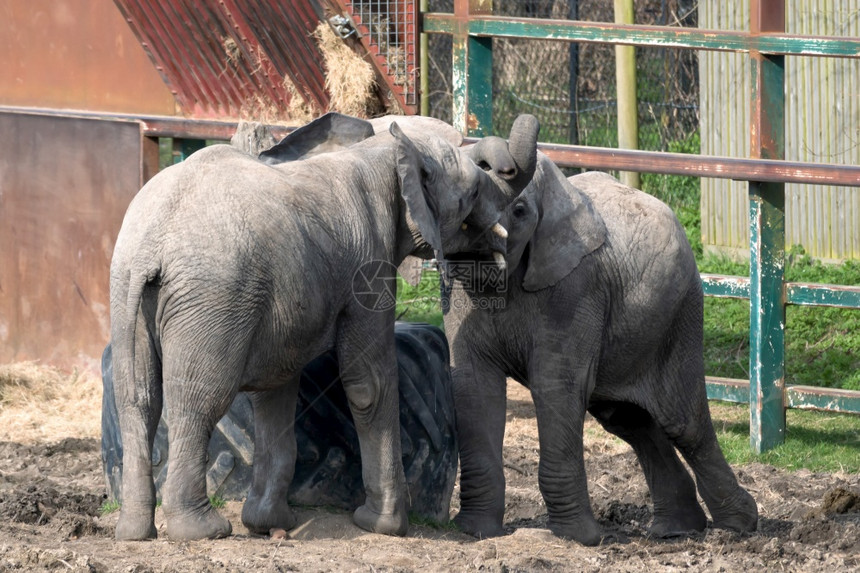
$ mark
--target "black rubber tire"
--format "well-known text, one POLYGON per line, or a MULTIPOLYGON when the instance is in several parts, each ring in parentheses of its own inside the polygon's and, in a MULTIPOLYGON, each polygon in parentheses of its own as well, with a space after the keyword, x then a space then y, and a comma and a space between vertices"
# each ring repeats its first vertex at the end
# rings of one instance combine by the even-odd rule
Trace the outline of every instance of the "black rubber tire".
MULTIPOLYGON (((397 323, 395 327, 400 397, 401 444, 411 512, 418 517, 447 523, 457 467, 457 450, 452 389, 447 341, 441 330, 430 325, 417 323, 397 323)), ((332 351, 312 361, 302 372, 297 408, 296 429, 298 451, 295 474, 289 493, 290 503, 305 505, 323 505, 352 509, 364 502, 358 439, 342 385, 338 381, 338 362, 332 351)), ((209 445, 208 493, 227 499, 244 499, 250 483, 254 433, 252 408, 247 396, 240 394, 217 426, 209 445)), ((109 344, 102 357, 103 386, 102 453, 106 481, 111 498, 120 499, 122 447, 114 396, 111 349, 109 344)), ((166 422, 162 416, 153 446, 153 474, 159 495, 168 467, 166 422)))

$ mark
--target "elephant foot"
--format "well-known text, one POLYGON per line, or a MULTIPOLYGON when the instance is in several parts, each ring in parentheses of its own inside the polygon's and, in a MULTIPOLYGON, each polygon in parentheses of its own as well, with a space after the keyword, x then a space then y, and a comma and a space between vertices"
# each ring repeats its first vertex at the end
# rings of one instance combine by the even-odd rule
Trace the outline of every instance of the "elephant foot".
POLYGON ((383 514, 375 512, 366 504, 357 508, 353 515, 354 523, 364 530, 376 533, 398 536, 405 536, 408 528, 408 520, 404 504, 400 504, 396 512, 389 514, 383 514))
POLYGON ((453 521, 458 528, 465 533, 480 539, 503 536, 507 533, 503 528, 501 520, 484 515, 460 511, 453 521))
POLYGON ((297 521, 285 498, 276 503, 271 501, 264 502, 258 497, 250 497, 244 502, 241 519, 244 525, 252 532, 259 534, 266 534, 272 529, 281 529, 288 531, 296 526, 297 521))
POLYGON ((548 527, 553 534, 559 537, 576 541, 585 546, 595 546, 600 544, 605 539, 601 528, 597 521, 591 516, 585 517, 581 517, 575 521, 570 521, 560 522, 550 516, 548 523, 548 527))
POLYGON ((143 510, 139 512, 135 512, 128 508, 121 508, 119 517, 115 531, 115 538, 119 541, 132 541, 152 539, 157 538, 157 532, 151 510, 143 510))
POLYGON ((757 505, 753 497, 746 491, 740 487, 737 496, 731 503, 725 503, 719 507, 715 507, 709 506, 714 523, 714 527, 723 529, 727 529, 743 533, 751 532, 757 530, 758 518, 757 505))
POLYGON ((207 501, 206 506, 199 510, 188 510, 180 512, 173 512, 165 509, 166 525, 166 531, 169 538, 174 541, 183 540, 215 539, 229 536, 232 531, 231 523, 219 514, 207 501))
POLYGON ((707 527, 707 519, 705 514, 701 507, 697 504, 684 508, 675 508, 670 512, 659 511, 655 509, 655 514, 649 533, 652 537, 663 538, 682 537, 694 532, 701 532, 707 527))

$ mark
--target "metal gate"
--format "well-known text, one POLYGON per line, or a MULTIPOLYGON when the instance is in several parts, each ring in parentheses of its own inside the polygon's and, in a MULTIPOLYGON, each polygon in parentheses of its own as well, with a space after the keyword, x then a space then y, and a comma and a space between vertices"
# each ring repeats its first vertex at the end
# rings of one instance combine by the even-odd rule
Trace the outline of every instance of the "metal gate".
POLYGON ((786 407, 860 413, 860 392, 794 386, 785 388, 784 365, 785 308, 787 304, 860 308, 860 287, 785 283, 785 182, 824 183, 860 187, 860 167, 785 161, 785 56, 860 57, 860 40, 853 38, 789 35, 785 33, 786 0, 750 0, 750 32, 742 32, 493 16, 491 0, 454 0, 454 13, 424 13, 423 32, 453 35, 453 93, 455 126, 471 136, 492 135, 492 39, 498 37, 571 42, 589 42, 748 53, 751 65, 752 107, 750 115, 751 159, 747 159, 542 144, 541 149, 560 166, 582 167, 742 180, 749 181, 750 277, 701 276, 706 295, 750 298, 750 381, 708 380, 708 397, 750 403, 751 446, 758 454, 784 442, 786 407))

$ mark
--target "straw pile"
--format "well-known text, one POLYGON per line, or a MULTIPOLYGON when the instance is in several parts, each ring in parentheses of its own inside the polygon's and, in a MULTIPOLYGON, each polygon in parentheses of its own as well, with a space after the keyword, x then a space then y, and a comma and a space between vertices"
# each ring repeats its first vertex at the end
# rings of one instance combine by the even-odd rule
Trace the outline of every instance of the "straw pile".
POLYGON ((96 376, 75 372, 69 375, 55 368, 41 365, 35 362, 20 362, 0 366, 0 440, 28 444, 40 442, 55 442, 67 437, 88 438, 98 438, 101 433, 100 425, 102 385, 96 376))

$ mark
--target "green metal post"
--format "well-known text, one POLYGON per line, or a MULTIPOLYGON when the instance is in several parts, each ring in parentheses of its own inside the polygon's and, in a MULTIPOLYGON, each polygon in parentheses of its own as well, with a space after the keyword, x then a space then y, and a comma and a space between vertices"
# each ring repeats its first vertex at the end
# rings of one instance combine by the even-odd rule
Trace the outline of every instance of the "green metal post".
POLYGON ((193 153, 205 147, 205 140, 193 139, 187 139, 173 138, 173 162, 174 164, 182 162, 186 159, 193 153))
MULTIPOLYGON (((423 116, 429 116, 430 112, 429 107, 429 48, 428 35, 422 31, 419 37, 419 54, 420 102, 419 113, 423 116)), ((422 15, 428 11, 428 0, 420 0, 419 5, 419 9, 422 15)))
POLYGON ((452 82, 453 86, 453 125, 467 136, 480 137, 493 134, 492 123, 492 39, 488 37, 473 37, 469 35, 469 15, 492 14, 492 2, 488 0, 455 0, 454 9, 457 25, 453 40, 452 82))
MULTIPOLYGON (((751 182, 749 183, 750 209, 750 420, 751 446, 754 452, 761 453, 783 443, 785 435, 785 390, 784 357, 785 309, 784 294, 785 236, 785 204, 784 183, 751 182)), ((752 75, 751 153, 755 159, 785 159, 785 110, 784 57, 750 51, 752 75)), ((751 0, 751 33, 783 32, 785 28, 785 0, 751 0)))

